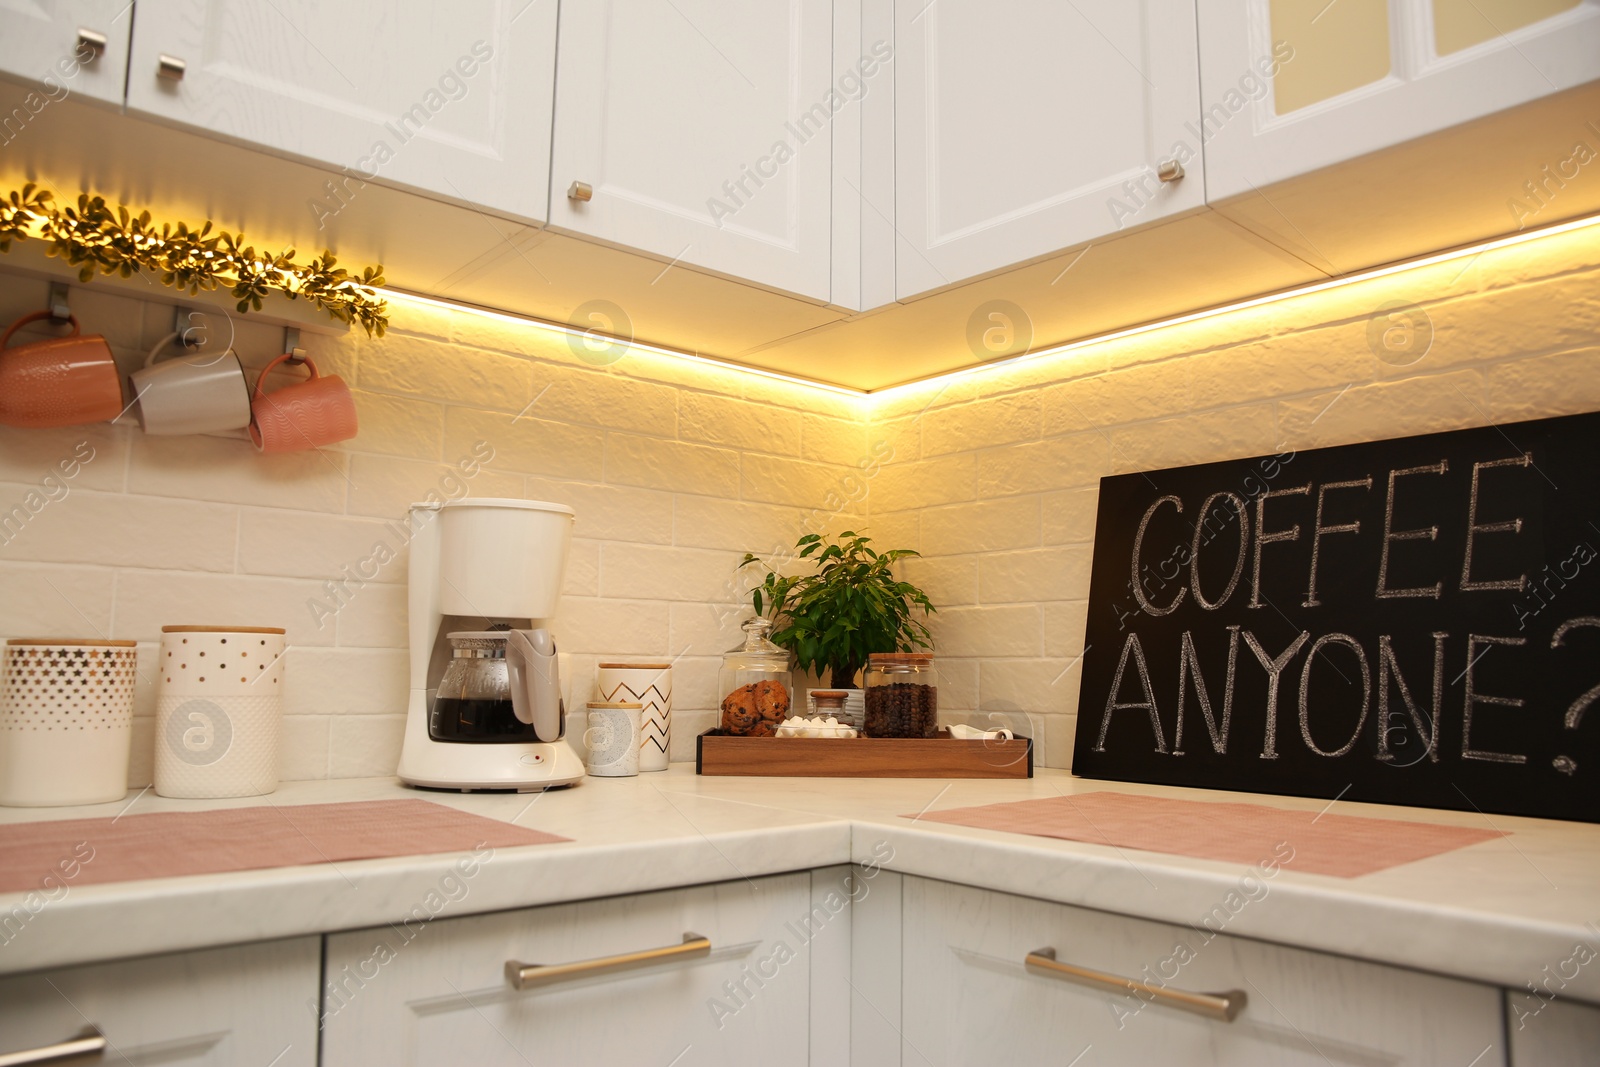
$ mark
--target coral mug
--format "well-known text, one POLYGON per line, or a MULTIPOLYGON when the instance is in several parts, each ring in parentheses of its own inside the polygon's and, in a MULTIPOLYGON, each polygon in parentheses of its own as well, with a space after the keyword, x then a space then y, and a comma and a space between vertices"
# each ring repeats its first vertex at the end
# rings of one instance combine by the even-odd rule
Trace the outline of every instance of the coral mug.
POLYGON ((352 394, 343 380, 335 375, 322 376, 310 358, 301 358, 311 373, 308 379, 280 388, 269 394, 264 391, 267 377, 278 364, 295 358, 291 353, 275 358, 262 370, 253 394, 250 434, 258 449, 266 454, 307 450, 353 438, 357 433, 357 416, 352 394))
POLYGON ((81 335, 77 318, 70 317, 72 332, 69 336, 44 339, 5 349, 14 333, 25 324, 50 317, 47 310, 23 316, 9 327, 0 340, 0 424, 25 428, 46 428, 78 425, 113 420, 123 411, 121 377, 104 336, 81 335))

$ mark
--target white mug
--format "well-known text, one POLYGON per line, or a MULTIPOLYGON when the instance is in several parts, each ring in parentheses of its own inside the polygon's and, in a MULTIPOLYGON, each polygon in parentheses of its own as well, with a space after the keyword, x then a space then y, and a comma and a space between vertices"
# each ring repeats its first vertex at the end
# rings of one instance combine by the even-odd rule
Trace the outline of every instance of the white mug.
POLYGON ((219 353, 201 350, 158 364, 159 355, 179 336, 171 333, 152 349, 143 367, 129 376, 130 390, 139 422, 146 435, 170 435, 207 433, 248 427, 251 420, 250 392, 240 361, 231 348, 219 353))
POLYGON ((663 662, 645 663, 600 662, 597 672, 597 684, 601 700, 611 702, 639 702, 642 706, 639 768, 645 772, 667 770, 671 728, 672 686, 672 664, 663 662))
POLYGON ((619 777, 636 776, 640 770, 639 743, 641 728, 642 705, 638 703, 590 702, 587 706, 588 727, 582 739, 587 753, 586 766, 589 775, 603 777, 619 777))
POLYGON ((158 654, 154 789, 161 797, 210 798, 259 796, 277 789, 285 636, 282 628, 254 627, 165 626, 158 654))

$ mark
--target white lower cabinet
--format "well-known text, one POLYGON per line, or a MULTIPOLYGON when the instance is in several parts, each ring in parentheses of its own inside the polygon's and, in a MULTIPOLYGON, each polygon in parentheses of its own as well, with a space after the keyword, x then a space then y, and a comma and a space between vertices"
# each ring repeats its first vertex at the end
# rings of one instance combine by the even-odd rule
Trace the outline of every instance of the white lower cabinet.
MULTIPOLYGON (((1600 1061, 1600 1006, 1562 1000, 1549 984, 1544 984, 1541 990, 1507 989, 1507 1026, 1512 1067, 1591 1067, 1600 1061)), ((1569 959, 1564 965, 1571 967, 1574 961, 1569 959)))
POLYGON ((802 1067, 808 1062, 811 944, 833 919, 846 937, 849 915, 812 907, 812 875, 800 873, 330 935, 327 939, 323 1029, 323 1067, 369 1064, 578 1065, 646 1064, 802 1067), (553 979, 540 984, 540 971, 525 971, 525 989, 512 988, 507 962, 551 966, 553 979), (623 969, 620 958, 666 949, 623 969), (687 934, 709 940, 709 952, 686 941, 687 934))
POLYGON ((103 1054, 69 1061, 142 1065, 257 1065, 263 1067, 314 1067, 317 1063, 316 998, 320 964, 320 937, 303 938, 34 972, 0 978, 0 1063, 68 1062, 43 1051, 83 1035, 91 1026, 105 1038, 103 1054))
POLYGON ((1489 1067, 1506 1064, 1500 994, 1496 988, 1333 956, 1168 925, 908 876, 904 881, 901 993, 903 1065, 1040 1064, 1283 1067, 1290 1065, 1403 1064, 1489 1067), (1162 989, 1145 995, 1096 988, 1024 965, 1029 952, 1053 948, 1058 962, 1081 970, 1134 979, 1162 989), (1175 1008, 1172 993, 1243 993, 1247 1003, 1230 1023, 1175 1008))

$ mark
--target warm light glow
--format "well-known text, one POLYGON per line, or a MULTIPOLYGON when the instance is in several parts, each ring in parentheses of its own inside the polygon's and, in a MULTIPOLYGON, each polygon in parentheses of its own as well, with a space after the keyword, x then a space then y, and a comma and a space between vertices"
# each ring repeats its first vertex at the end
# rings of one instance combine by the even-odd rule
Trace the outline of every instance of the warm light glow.
POLYGON ((431 307, 524 326, 568 337, 583 338, 591 334, 624 343, 629 349, 702 364, 722 370, 754 375, 794 385, 823 390, 858 398, 869 395, 862 390, 731 361, 604 334, 599 331, 583 331, 568 325, 466 303, 441 299, 394 288, 383 288, 377 291, 392 304, 411 304, 431 307))
MULTIPOLYGON (((871 391, 866 391, 722 359, 620 338, 612 338, 636 350, 792 384, 857 397, 886 397, 898 391, 1014 367, 1020 363, 1061 356, 1094 346, 1378 279, 1417 270, 1599 225, 1599 214, 1383 266, 1072 341, 1017 355, 871 391)), ((567 325, 474 305, 416 294, 386 287, 377 292, 395 304, 409 303, 465 313, 556 333, 568 337, 584 337, 587 333, 567 325)))

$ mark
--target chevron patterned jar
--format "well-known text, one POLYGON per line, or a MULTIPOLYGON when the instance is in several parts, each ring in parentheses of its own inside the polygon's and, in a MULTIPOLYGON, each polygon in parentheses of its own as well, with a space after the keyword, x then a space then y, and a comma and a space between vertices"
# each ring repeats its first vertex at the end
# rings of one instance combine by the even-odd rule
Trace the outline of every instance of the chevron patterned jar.
POLYGON ((671 726, 672 664, 663 662, 637 663, 603 662, 598 665, 597 684, 602 700, 608 702, 637 702, 642 705, 641 722, 641 745, 639 767, 642 772, 667 770, 671 726))

